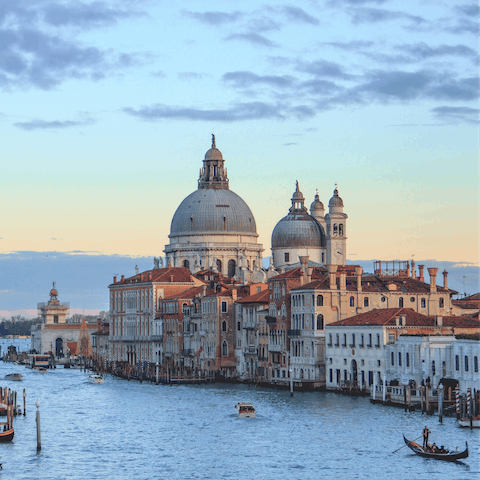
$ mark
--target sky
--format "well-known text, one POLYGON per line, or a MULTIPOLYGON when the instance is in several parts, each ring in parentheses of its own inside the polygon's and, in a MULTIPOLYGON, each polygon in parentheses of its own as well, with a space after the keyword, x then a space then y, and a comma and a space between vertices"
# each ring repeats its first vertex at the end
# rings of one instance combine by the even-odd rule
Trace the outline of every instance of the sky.
MULTIPOLYGON (((307 0, 293 3, 238 1, 84 1, 0 0, 0 130, 2 218, 0 224, 0 258, 36 258, 45 252, 116 259, 160 256, 168 240, 171 219, 180 202, 197 187, 198 173, 214 132, 228 171, 231 189, 245 200, 253 212, 265 257, 269 256, 272 228, 287 213, 297 180, 309 206, 317 190, 326 207, 337 183, 347 213, 348 259, 428 259, 478 267, 479 224, 478 219, 478 3, 465 1, 307 0)), ((0 263, 0 290, 5 291, 6 277, 0 263)), ((93 283, 87 272, 83 283, 93 283)), ((45 266, 39 262, 38 276, 45 266)))

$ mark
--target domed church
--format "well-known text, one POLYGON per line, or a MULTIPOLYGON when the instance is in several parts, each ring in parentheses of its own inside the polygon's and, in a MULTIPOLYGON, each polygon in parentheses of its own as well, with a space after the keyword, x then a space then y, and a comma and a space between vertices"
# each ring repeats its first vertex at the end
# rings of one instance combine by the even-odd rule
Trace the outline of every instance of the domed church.
POLYGON ((346 222, 347 216, 343 211, 344 205, 336 187, 329 203, 329 213, 325 216, 325 210, 317 192, 313 202, 310 207, 310 215, 305 205, 305 199, 296 181, 296 189, 291 199, 292 204, 287 215, 278 222, 273 231, 271 240, 272 246, 273 266, 277 269, 285 269, 292 268, 300 263, 300 256, 309 256, 310 261, 318 265, 346 265, 346 222))
POLYGON ((168 245, 165 246, 166 261, 168 265, 188 268, 194 273, 200 270, 210 268, 229 277, 238 276, 241 268, 247 269, 261 268, 263 246, 257 243, 258 236, 254 217, 249 207, 241 197, 229 189, 229 183, 222 153, 216 147, 214 134, 212 136, 212 147, 206 152, 198 182, 198 189, 185 198, 177 209, 172 219, 168 245))

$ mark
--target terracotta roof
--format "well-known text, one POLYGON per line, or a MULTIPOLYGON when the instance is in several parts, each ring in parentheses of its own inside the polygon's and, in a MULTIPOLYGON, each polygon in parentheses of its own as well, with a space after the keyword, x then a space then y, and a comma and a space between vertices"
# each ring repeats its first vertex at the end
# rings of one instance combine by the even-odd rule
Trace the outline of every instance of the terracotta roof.
MULTIPOLYGON (((404 314, 407 318, 406 326, 411 326, 436 327, 436 317, 423 315, 409 308, 391 308, 389 309, 377 309, 329 324, 328 326, 350 326, 359 325, 363 326, 376 325, 396 325, 396 317, 404 314)), ((443 327, 471 328, 480 327, 480 322, 470 316, 443 316, 443 327)))
POLYGON ((477 303, 471 303, 461 302, 457 303, 458 301, 459 300, 455 300, 453 301, 452 302, 453 306, 458 307, 456 308, 464 309, 475 310, 480 308, 480 305, 477 303))
POLYGON ((238 303, 268 303, 270 294, 269 290, 267 289, 249 296, 247 296, 239 300, 238 299, 238 303))
POLYGON ((149 270, 145 271, 133 276, 118 280, 109 286, 117 285, 158 282, 156 283, 194 283, 194 280, 189 270, 182 267, 172 267, 168 268, 164 268, 149 270), (148 278, 151 273, 151 280, 148 278))
POLYGON ((202 293, 203 289, 204 288, 200 286, 198 287, 191 287, 187 289, 180 292, 168 295, 167 295, 161 300, 183 299, 192 299, 196 297, 197 295, 202 293))
POLYGON ((475 301, 479 301, 480 303, 480 293, 477 293, 454 301, 459 302, 464 302, 475 301))
MULTIPOLYGON (((300 278, 302 275, 302 267, 296 267, 276 276, 271 278, 269 281, 273 281, 278 279, 289 278, 300 278)), ((327 268, 321 267, 310 267, 313 268, 312 274, 312 278, 320 278, 328 274, 327 268)))
MULTIPOLYGON (((368 274, 362 277, 362 292, 369 293, 396 292, 400 294, 430 294, 430 285, 410 277, 399 277, 397 276, 391 277, 368 274), (390 290, 388 286, 392 284, 396 286, 396 290, 390 290)), ((293 288, 291 291, 300 290, 329 289, 329 279, 327 275, 326 277, 317 279, 307 284, 293 288)), ((347 272, 346 281, 346 290, 352 292, 357 292, 357 276, 348 276, 347 272)), ((437 293, 453 293, 454 291, 437 286, 437 293)), ((337 288, 340 289, 340 280, 337 274, 336 279, 337 288)))

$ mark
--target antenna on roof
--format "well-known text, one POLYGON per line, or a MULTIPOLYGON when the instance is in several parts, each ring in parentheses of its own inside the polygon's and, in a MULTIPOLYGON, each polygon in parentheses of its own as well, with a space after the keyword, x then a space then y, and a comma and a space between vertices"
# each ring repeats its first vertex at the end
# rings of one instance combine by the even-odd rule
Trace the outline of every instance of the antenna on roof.
POLYGON ((464 274, 463 278, 463 282, 464 296, 465 297, 467 296, 466 291, 466 286, 465 288, 466 281, 466 277, 464 274))

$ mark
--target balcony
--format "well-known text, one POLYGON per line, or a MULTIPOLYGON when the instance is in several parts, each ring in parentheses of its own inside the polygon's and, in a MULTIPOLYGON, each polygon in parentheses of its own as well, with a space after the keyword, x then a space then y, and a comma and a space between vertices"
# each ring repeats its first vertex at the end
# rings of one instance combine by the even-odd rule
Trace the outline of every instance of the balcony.
POLYGON ((257 353, 257 348, 255 347, 249 346, 244 349, 244 353, 247 354, 256 355, 257 353))
POLYGON ((192 349, 183 349, 182 351, 182 355, 186 356, 190 356, 195 354, 194 350, 192 349))
POLYGON ((152 341, 162 341, 163 339, 163 335, 152 335, 148 338, 152 341))
POLYGON ((265 317, 267 324, 272 324, 276 323, 276 317, 268 316, 265 317))
POLYGON ((243 322, 243 328, 246 329, 251 329, 255 330, 258 329, 258 324, 255 322, 243 322))
POLYGON ((289 329, 288 331, 287 329, 287 334, 289 337, 293 337, 300 336, 301 334, 301 330, 293 329, 289 329))
POLYGON ((269 344, 268 348, 269 352, 283 352, 284 348, 284 346, 282 345, 273 345, 269 344))

